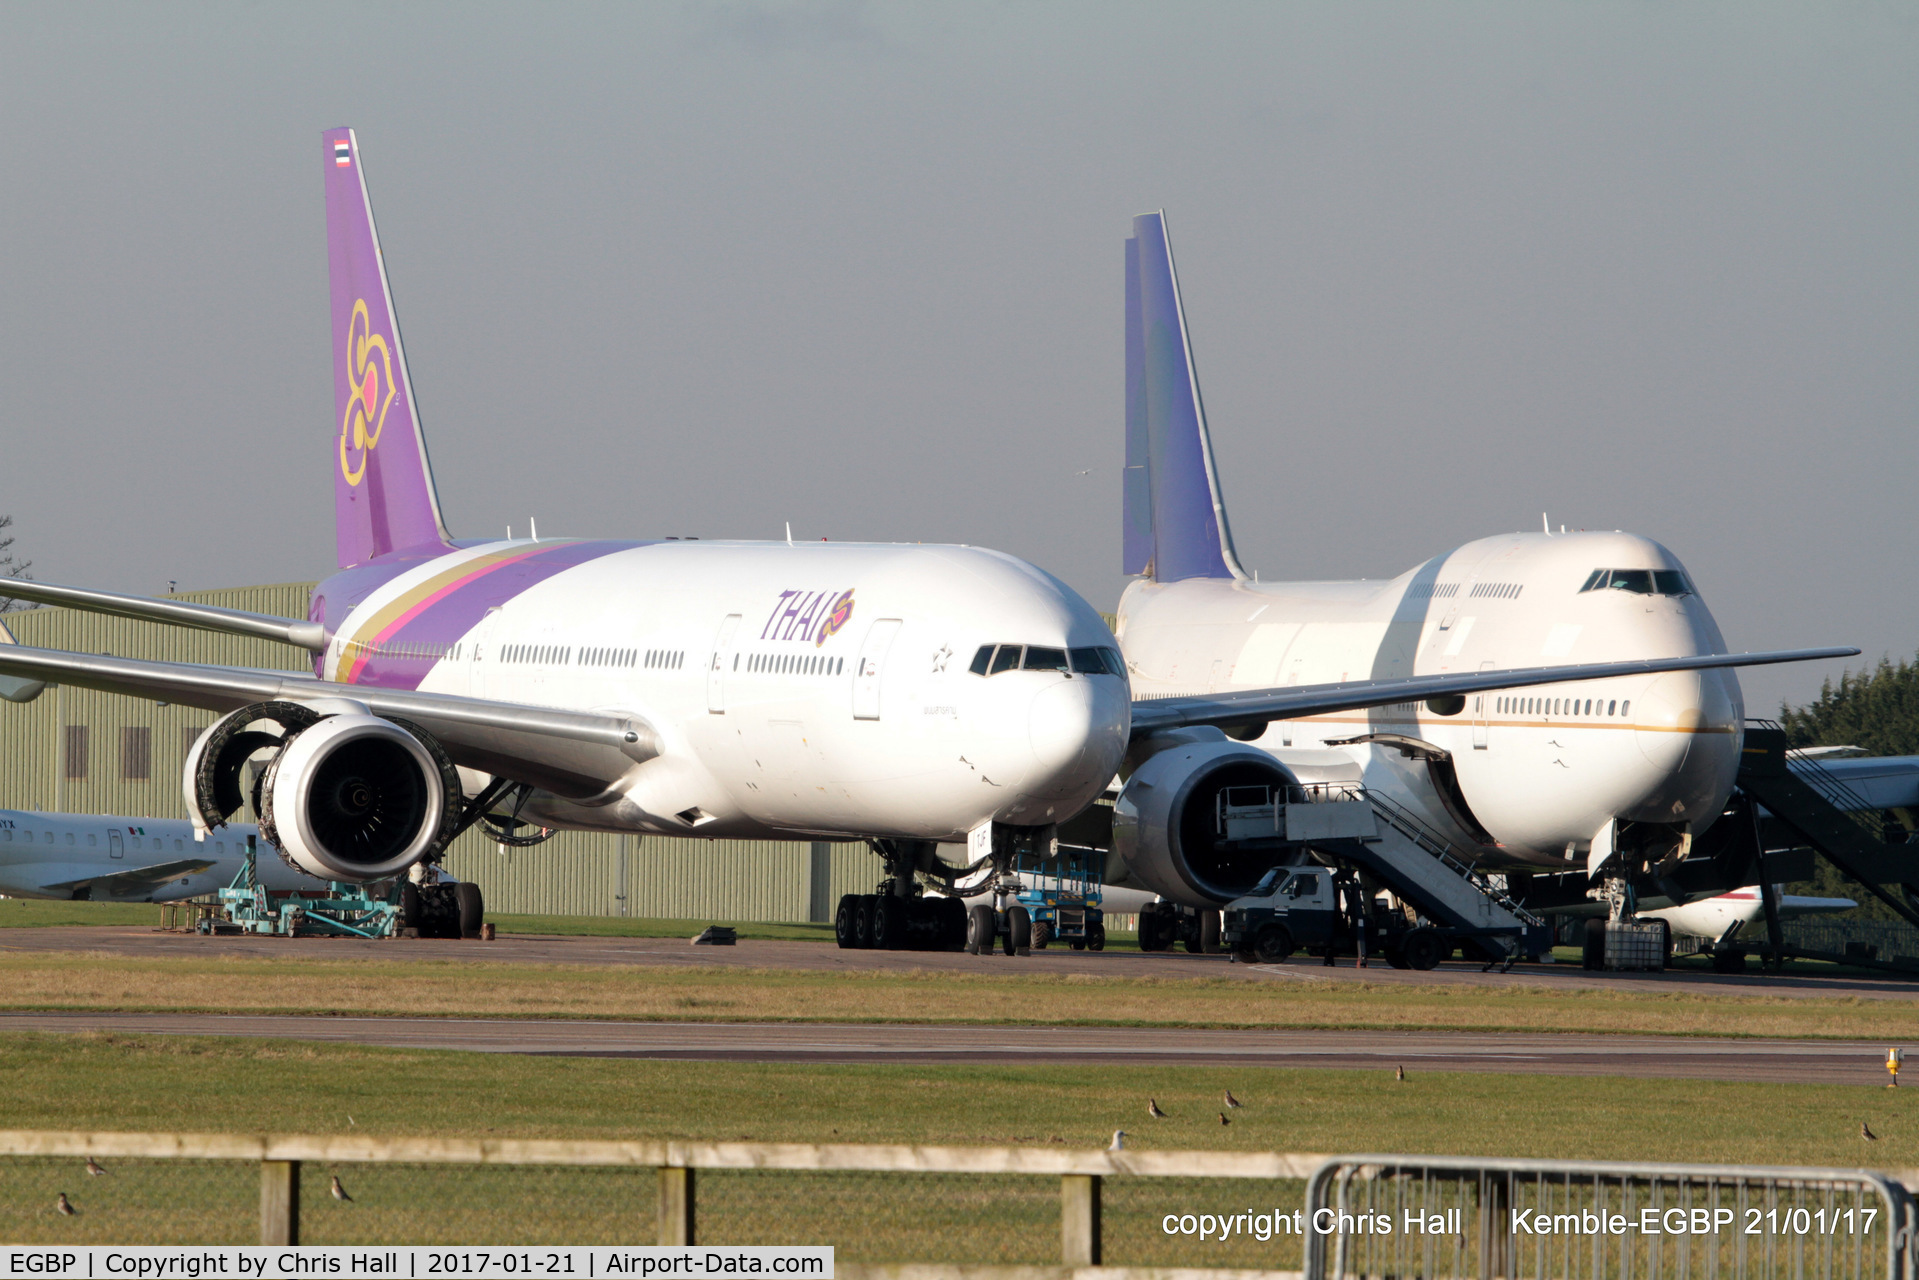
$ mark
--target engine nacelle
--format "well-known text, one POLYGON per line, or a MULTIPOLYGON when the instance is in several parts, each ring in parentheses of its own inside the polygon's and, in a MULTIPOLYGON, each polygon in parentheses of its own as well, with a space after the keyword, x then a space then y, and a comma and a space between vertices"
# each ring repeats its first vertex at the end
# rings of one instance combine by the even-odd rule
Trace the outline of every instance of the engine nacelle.
POLYGON ((1145 758, 1127 781, 1118 798, 1113 819, 1113 845, 1135 877, 1166 899, 1193 906, 1222 905, 1251 891, 1276 861, 1272 849, 1244 850, 1226 847, 1217 822, 1221 792, 1229 787, 1252 786, 1282 787, 1297 784, 1293 774, 1266 751, 1224 739, 1188 741, 1145 758))
POLYGON ((458 774, 430 740, 392 721, 360 713, 327 717, 296 733, 275 757, 262 782, 262 832, 301 870, 325 880, 371 881, 396 875, 437 849, 460 806, 448 780, 458 774))

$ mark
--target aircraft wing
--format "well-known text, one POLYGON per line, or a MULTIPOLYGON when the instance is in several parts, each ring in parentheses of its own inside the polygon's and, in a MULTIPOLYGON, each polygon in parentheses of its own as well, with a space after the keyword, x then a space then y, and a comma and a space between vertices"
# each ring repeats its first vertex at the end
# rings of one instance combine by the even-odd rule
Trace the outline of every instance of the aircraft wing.
POLYGON ((204 871, 216 865, 213 859, 182 859, 147 866, 119 870, 103 867, 103 874, 39 886, 43 891, 70 893, 84 888, 104 890, 108 895, 116 897, 132 896, 143 891, 151 892, 166 883, 204 871))
POLYGON ((414 722, 436 737, 456 764, 542 787, 573 799, 597 794, 638 763, 661 753, 655 729, 639 716, 577 711, 433 693, 321 681, 303 673, 265 671, 84 654, 14 645, 0 645, 0 674, 225 712, 258 702, 282 700, 311 704, 321 699, 348 699, 383 717, 398 717, 414 722))
POLYGON ((324 650, 326 642, 323 624, 173 599, 153 598, 23 580, 8 580, 5 585, 7 597, 164 624, 179 625, 277 641, 316 652, 324 650))
MULTIPOLYGON (((1826 648, 1752 653, 1704 655, 1671 658, 1440 674, 1373 681, 1357 681, 1134 701, 1132 708, 1132 731, 1135 736, 1181 727, 1198 726, 1232 727, 1453 696, 1574 681, 1678 671, 1759 665, 1855 656, 1861 651, 1853 648, 1826 648)), ((5 655, 0 653, 0 670, 5 670, 5 655)))

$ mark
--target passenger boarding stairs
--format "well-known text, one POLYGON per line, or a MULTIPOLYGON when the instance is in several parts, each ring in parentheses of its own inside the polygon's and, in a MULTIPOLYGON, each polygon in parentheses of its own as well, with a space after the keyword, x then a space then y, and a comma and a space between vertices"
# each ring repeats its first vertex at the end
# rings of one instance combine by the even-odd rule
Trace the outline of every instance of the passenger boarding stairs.
POLYGON ((1284 843, 1309 847, 1363 869, 1432 924, 1457 935, 1470 936, 1509 958, 1550 947, 1551 929, 1544 920, 1518 904, 1502 887, 1477 870, 1446 837, 1403 806, 1359 785, 1289 787, 1285 804, 1275 804, 1275 788, 1234 787, 1220 796, 1220 827, 1228 839, 1245 839, 1263 828, 1284 843), (1264 803, 1235 805, 1233 799, 1255 799, 1248 792, 1265 792, 1264 803))
POLYGON ((1777 723, 1763 720, 1747 721, 1737 785, 1772 817, 1909 922, 1919 926, 1919 911, 1915 911, 1910 896, 1887 891, 1886 885, 1919 887, 1919 850, 1910 844, 1888 844, 1877 808, 1811 757, 1790 758, 1785 733, 1777 723))

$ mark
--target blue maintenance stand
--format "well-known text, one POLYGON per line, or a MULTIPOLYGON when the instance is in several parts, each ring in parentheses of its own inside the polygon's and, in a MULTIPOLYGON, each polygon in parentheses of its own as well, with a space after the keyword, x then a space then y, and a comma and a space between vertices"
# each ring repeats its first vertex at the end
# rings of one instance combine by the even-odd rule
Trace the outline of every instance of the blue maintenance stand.
POLYGON ((202 920, 198 928, 204 933, 234 930, 250 934, 289 937, 312 936, 346 936, 372 939, 397 937, 402 924, 398 881, 378 895, 365 886, 330 881, 326 892, 270 895, 257 876, 255 837, 248 836, 245 862, 230 884, 217 892, 226 914, 225 921, 202 920))

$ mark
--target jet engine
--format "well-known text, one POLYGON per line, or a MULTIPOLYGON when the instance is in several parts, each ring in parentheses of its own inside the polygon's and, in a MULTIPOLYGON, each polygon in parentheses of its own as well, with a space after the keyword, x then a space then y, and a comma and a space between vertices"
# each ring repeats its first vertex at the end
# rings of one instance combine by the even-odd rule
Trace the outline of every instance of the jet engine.
POLYGON ((1113 822, 1113 844, 1135 878, 1165 898, 1189 905, 1222 905, 1249 892, 1280 857, 1274 848, 1259 840, 1229 839, 1221 803, 1241 799, 1259 803, 1259 793, 1296 784, 1293 774, 1268 752, 1222 738, 1196 741, 1162 750, 1143 761, 1124 785, 1116 803, 1113 822), (1258 788, 1228 797, 1229 788, 1258 788))
POLYGON ((370 881, 390 877, 444 849, 466 808, 457 769, 431 734, 408 722, 374 716, 357 705, 332 715, 294 702, 261 703, 229 715, 202 735, 188 755, 184 779, 191 812, 204 827, 222 826, 249 793, 264 835, 294 867, 325 880, 370 881))

